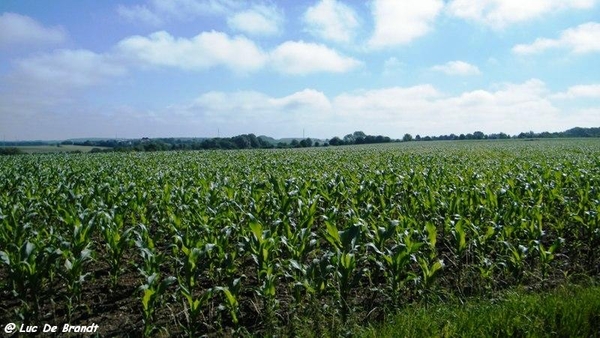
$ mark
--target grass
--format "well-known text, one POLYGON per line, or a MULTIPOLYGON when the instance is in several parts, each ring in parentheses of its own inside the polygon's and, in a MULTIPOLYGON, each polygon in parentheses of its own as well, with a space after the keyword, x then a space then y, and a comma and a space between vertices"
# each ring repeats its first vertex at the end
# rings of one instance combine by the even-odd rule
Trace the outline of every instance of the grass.
POLYGON ((505 292, 500 298, 470 300, 463 304, 457 302, 426 306, 419 305, 407 307, 395 315, 391 315, 385 323, 377 327, 370 327, 363 333, 364 337, 532 337, 591 337, 600 336, 600 286, 583 286, 567 285, 551 291, 531 293, 521 289, 505 292))

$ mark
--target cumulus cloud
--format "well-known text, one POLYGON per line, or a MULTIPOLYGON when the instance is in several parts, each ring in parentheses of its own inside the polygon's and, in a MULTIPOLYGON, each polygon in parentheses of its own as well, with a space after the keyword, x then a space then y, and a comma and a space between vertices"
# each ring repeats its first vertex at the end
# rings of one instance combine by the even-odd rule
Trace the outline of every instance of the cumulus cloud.
POLYGON ((531 0, 527 1, 517 0, 451 0, 447 7, 450 14, 457 17, 477 22, 491 27, 495 29, 501 29, 511 24, 525 21, 541 17, 544 14, 557 11, 571 9, 588 9, 594 7, 598 0, 531 0))
POLYGON ((331 110, 331 104, 327 97, 321 92, 313 89, 305 89, 286 96, 276 97, 254 91, 224 92, 212 91, 203 94, 188 104, 172 106, 168 108, 167 115, 173 114, 184 120, 186 125, 205 126, 211 126, 214 130, 219 126, 223 127, 222 131, 229 135, 233 135, 252 132, 258 134, 266 134, 276 136, 298 135, 302 125, 315 131, 319 129, 321 123, 327 120, 327 116, 331 110))
POLYGON ((302 75, 320 72, 327 72, 340 73, 349 71, 361 65, 361 62, 350 57, 344 56, 324 45, 299 41, 287 41, 279 45, 269 52, 263 51, 252 41, 242 36, 231 37, 225 33, 212 31, 199 34, 192 38, 177 38, 164 31, 159 31, 146 36, 135 36, 129 37, 119 42, 116 48, 119 55, 130 63, 142 66, 157 66, 178 68, 184 70, 202 71, 219 66, 225 67, 235 72, 242 73, 255 71, 269 67, 278 72, 293 75, 302 75))
POLYGON ((0 87, 6 87, 6 90, 0 90, 0 119, 8 121, 0 121, 0 125, 7 127, 6 132, 12 132, 19 131, 21 137, 28 137, 37 139, 59 134, 70 128, 83 129, 82 119, 86 117, 85 107, 85 90, 97 85, 105 84, 126 74, 127 70, 108 55, 95 53, 88 50, 56 50, 56 51, 14 61, 14 69, 7 75, 1 79, 0 87), (68 115, 69 111, 77 111, 79 118, 71 119, 68 115), (52 129, 53 122, 62 125, 59 129, 52 129))
POLYGON ((540 53, 548 49, 558 48, 563 49, 567 49, 575 53, 580 54, 594 52, 600 52, 600 23, 592 22, 587 22, 576 27, 567 29, 562 32, 559 37, 555 39, 541 38, 536 39, 532 44, 520 44, 513 47, 512 52, 519 54, 531 54, 540 53))
POLYGON ((477 75, 481 74, 481 73, 478 67, 463 61, 451 61, 442 65, 438 65, 431 67, 431 70, 436 71, 442 72, 448 75, 455 75, 462 76, 477 75))
POLYGON ((117 50, 125 57, 143 64, 155 66, 164 66, 177 68, 185 70, 204 70, 218 66, 223 66, 237 72, 249 72, 262 68, 266 61, 266 57, 262 50, 250 40, 241 36, 231 37, 224 33, 214 31, 201 33, 192 38, 177 38, 164 31, 152 33, 148 37, 140 36, 134 36, 126 38, 118 43, 117 50))
POLYGON ((419 1, 405 0, 375 0, 372 4, 372 13, 375 24, 375 30, 367 45, 371 48, 376 49, 398 45, 406 44, 426 34, 431 30, 435 19, 442 9, 444 5, 443 0, 423 0, 419 1))
POLYGON ((161 16, 144 5, 137 5, 129 6, 119 5, 117 8, 117 13, 122 17, 132 22, 140 22, 155 26, 157 26, 163 23, 163 19, 161 16))
POLYGON ((391 57, 385 60, 382 74, 385 76, 388 76, 397 74, 403 71, 406 66, 406 64, 400 61, 397 57, 391 57))
POLYGON ((30 45, 59 44, 65 42, 67 38, 67 34, 63 28, 55 26, 51 27, 46 27, 29 17, 15 13, 6 12, 0 15, 0 48, 16 45, 30 45))
POLYGON ((96 53, 88 50, 68 50, 57 50, 51 53, 43 54, 16 61, 16 71, 11 76, 21 82, 26 82, 46 87, 65 87, 74 88, 91 86, 102 82, 114 77, 124 75, 127 70, 122 66, 112 61, 110 56, 96 53))
POLYGON ((153 25, 159 25, 169 21, 178 20, 187 20, 206 15, 221 15, 229 13, 239 8, 243 3, 232 0, 171 0, 167 1, 161 0, 147 0, 145 4, 128 6, 120 5, 117 8, 117 13, 126 20, 153 25))
POLYGON ((340 136, 355 130, 400 137, 405 133, 432 135, 456 133, 468 133, 478 130, 488 133, 503 132, 514 134, 524 131, 561 131, 576 125, 591 126, 600 124, 600 114, 593 115, 598 109, 560 109, 552 104, 552 94, 541 80, 533 79, 520 83, 508 83, 496 85, 494 89, 480 89, 452 95, 442 92, 430 84, 425 84, 407 87, 394 87, 343 93, 330 97, 315 89, 307 89, 281 97, 275 97, 259 92, 206 92, 188 106, 177 108, 184 111, 189 120, 210 125, 225 125, 239 133, 255 132, 280 137, 295 136, 305 127, 310 131, 309 135, 324 137, 340 136))
POLYGON ((62 135, 112 135, 116 131, 128 135, 157 137, 169 135, 216 136, 219 127, 222 136, 249 133, 262 134, 278 137, 299 136, 305 128, 309 137, 325 138, 342 135, 357 130, 399 138, 405 133, 431 135, 468 133, 478 130, 488 133, 505 132, 513 135, 523 131, 560 131, 575 126, 597 126, 600 122, 600 113, 597 107, 585 108, 560 108, 552 104, 552 99, 562 95, 573 98, 597 96, 596 88, 590 85, 570 87, 565 93, 552 94, 541 80, 533 79, 520 83, 507 83, 495 85, 490 89, 478 89, 450 95, 429 84, 345 92, 329 97, 319 90, 308 88, 281 96, 275 96, 256 91, 223 92, 219 91, 205 92, 189 102, 148 111, 131 108, 115 109, 103 115, 95 110, 90 114, 83 114, 81 105, 60 103, 53 106, 71 110, 66 114, 50 113, 52 106, 29 115, 9 115, 5 97, 0 95, 0 120, 15 130, 24 130, 37 138, 58 138, 62 135), (121 122, 134 128, 118 129, 121 122), (77 125, 66 122, 78 120, 77 125))
POLYGON ((341 2, 334 0, 321 0, 320 2, 308 8, 304 14, 303 18, 307 31, 313 35, 323 39, 338 42, 350 42, 354 35, 354 30, 358 27, 359 23, 357 16, 354 10, 341 2))
POLYGON ((551 98, 560 99, 566 99, 589 98, 600 98, 600 84, 592 84, 588 85, 579 85, 573 86, 569 88, 564 92, 554 94, 551 98))
POLYGON ((201 95, 191 104, 184 107, 187 110, 195 110, 201 114, 210 114, 223 117, 224 113, 227 120, 235 117, 226 114, 243 115, 250 115, 268 113, 278 111, 290 111, 309 110, 313 111, 318 110, 327 110, 330 106, 330 102, 323 93, 313 89, 304 89, 304 90, 282 97, 271 97, 263 93, 252 91, 244 91, 229 93, 212 91, 201 95))
POLYGON ((322 44, 308 43, 301 41, 287 41, 280 45, 271 52, 270 56, 270 60, 274 69, 282 73, 296 75, 300 75, 318 72, 338 72, 336 73, 346 72, 356 68, 361 65, 361 62, 353 58, 344 56, 322 44))
POLYGON ((283 23, 283 13, 273 6, 256 5, 249 9, 234 14, 227 19, 228 24, 232 29, 253 35, 276 35, 281 31, 281 27, 283 23))

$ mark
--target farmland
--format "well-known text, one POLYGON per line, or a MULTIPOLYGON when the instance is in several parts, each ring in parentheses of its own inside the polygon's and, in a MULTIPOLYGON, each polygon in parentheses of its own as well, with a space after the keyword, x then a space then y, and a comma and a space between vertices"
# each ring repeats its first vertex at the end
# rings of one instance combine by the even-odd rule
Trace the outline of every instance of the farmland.
POLYGON ((21 146, 15 147, 25 153, 33 154, 37 154, 39 153, 44 154, 48 153, 69 152, 81 152, 85 153, 90 151, 95 148, 102 149, 106 149, 102 147, 81 146, 77 145, 62 145, 58 147, 54 145, 39 145, 35 146, 21 146))
POLYGON ((581 278, 595 279, 599 275, 600 246, 600 140, 576 140, 457 142, 411 142, 379 146, 270 150, 98 154, 66 154, 7 156, 0 158, 0 323, 70 323, 74 325, 98 323, 100 335, 190 335, 267 334, 336 335, 351 333, 355 326, 381 322, 386 316, 416 304, 489 296, 518 287, 544 291, 581 278))

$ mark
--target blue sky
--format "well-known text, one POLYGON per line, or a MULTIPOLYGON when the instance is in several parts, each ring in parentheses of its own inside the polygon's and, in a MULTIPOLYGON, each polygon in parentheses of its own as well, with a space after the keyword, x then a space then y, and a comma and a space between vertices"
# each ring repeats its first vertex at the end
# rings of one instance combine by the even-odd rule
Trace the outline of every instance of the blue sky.
POLYGON ((319 138, 339 137, 356 130, 399 138, 406 133, 425 135, 482 132, 560 131, 576 126, 587 127, 600 126, 600 0, 351 0, 277 1, 191 0, 66 1, 4 0, 0 2, 0 136, 8 140, 96 137, 197 137, 230 136, 245 133, 281 137, 307 136, 319 138))

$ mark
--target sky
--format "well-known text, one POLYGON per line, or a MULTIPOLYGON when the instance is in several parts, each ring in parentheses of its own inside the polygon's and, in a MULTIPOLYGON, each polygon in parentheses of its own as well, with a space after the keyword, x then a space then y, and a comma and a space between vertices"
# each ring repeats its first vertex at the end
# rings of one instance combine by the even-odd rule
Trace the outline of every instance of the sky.
POLYGON ((276 137, 299 137, 330 138, 358 131, 400 139, 406 133, 425 136, 479 132, 516 134, 525 131, 561 131, 574 127, 600 127, 600 0, 280 0, 114 0, 92 1, 68 0, 0 0, 0 136, 7 140, 60 140, 72 138, 220 137, 251 133, 276 137))

